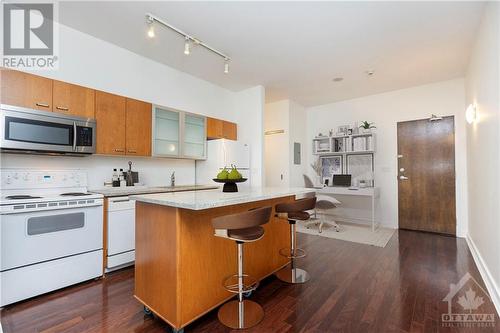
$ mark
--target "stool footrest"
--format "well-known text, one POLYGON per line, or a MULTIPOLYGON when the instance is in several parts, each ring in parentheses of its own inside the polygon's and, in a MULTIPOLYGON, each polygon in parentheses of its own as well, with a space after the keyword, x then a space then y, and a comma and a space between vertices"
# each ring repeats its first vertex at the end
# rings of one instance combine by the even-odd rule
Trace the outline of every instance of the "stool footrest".
POLYGON ((286 257, 290 259, 293 259, 302 258, 306 256, 306 252, 303 249, 297 248, 293 251, 289 248, 283 248, 279 250, 280 255, 286 257))
MULTIPOLYGON (((223 287, 228 291, 232 293, 238 294, 240 292, 239 287, 239 278, 238 274, 234 274, 224 279, 223 283, 223 287)), ((253 291, 257 288, 259 283, 258 280, 246 274, 242 274, 243 280, 241 293, 247 293, 253 291)))

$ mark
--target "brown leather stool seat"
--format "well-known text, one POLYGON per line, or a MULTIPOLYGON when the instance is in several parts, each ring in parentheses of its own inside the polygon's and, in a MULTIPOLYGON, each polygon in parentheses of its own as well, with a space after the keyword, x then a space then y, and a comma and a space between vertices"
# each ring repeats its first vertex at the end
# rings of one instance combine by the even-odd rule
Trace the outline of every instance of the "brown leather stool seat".
POLYGON ((310 219, 310 214, 305 211, 314 209, 316 202, 316 197, 312 197, 293 201, 295 202, 284 203, 276 205, 275 209, 278 217, 287 220, 290 226, 290 233, 291 245, 289 249, 285 248, 280 250, 281 255, 290 258, 290 264, 275 273, 280 280, 290 283, 303 283, 309 280, 309 275, 305 270, 295 267, 295 259, 301 258, 306 255, 305 251, 296 247, 296 221, 299 220, 304 221, 310 219))
POLYGON ((212 219, 212 224, 215 230, 215 236, 216 236, 236 241, 238 256, 238 273, 229 277, 224 280, 223 285, 227 291, 238 294, 238 300, 230 301, 226 303, 219 309, 218 314, 219 321, 226 326, 235 329, 245 329, 256 325, 263 319, 264 313, 262 307, 255 302, 243 299, 243 294, 255 290, 258 285, 258 281, 243 273, 243 244, 249 242, 253 242, 261 239, 264 235, 264 229, 261 225, 268 223, 271 215, 272 207, 263 207, 236 214, 223 216, 212 219))
POLYGON ((264 234, 264 230, 263 228, 259 226, 260 227, 256 227, 241 229, 232 229, 228 230, 228 234, 229 238, 234 239, 236 239, 242 241, 249 241, 261 239, 264 234))
POLYGON ((310 216, 311 215, 307 212, 289 212, 288 215, 288 219, 296 221, 297 220, 303 220, 301 221, 309 220, 310 216))

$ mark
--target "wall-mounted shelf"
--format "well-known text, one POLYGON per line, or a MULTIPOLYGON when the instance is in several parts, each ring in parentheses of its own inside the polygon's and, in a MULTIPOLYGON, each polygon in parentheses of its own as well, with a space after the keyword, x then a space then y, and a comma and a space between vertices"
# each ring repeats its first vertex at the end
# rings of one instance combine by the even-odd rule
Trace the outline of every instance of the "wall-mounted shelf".
POLYGON ((358 134, 342 136, 324 137, 315 137, 313 140, 313 154, 322 156, 325 155, 342 155, 375 153, 375 133, 361 133, 358 134))

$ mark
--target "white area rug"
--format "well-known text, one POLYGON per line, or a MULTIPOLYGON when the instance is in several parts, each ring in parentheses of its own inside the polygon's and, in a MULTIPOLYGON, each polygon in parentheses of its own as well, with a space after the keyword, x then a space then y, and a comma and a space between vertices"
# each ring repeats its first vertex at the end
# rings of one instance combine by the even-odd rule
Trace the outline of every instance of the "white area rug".
POLYGON ((373 233, 370 226, 359 224, 341 222, 337 224, 341 227, 339 233, 332 227, 325 225, 324 224, 322 233, 318 233, 318 226, 316 226, 312 223, 309 224, 310 228, 308 230, 303 223, 297 223, 297 231, 302 233, 336 239, 381 247, 385 247, 396 230, 387 228, 379 227, 373 233))

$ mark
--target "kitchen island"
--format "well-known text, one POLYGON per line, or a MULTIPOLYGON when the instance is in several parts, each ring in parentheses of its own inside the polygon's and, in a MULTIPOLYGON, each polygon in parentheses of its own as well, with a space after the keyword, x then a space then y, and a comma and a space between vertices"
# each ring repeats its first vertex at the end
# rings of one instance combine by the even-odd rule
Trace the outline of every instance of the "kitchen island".
MULTIPOLYGON (((136 254, 135 277, 135 297, 148 309, 167 322, 176 330, 180 330, 188 324, 234 296, 221 286, 224 278, 235 273, 237 260, 235 243, 215 236, 211 221, 214 217, 242 212, 256 207, 273 206, 279 203, 293 201, 296 197, 301 197, 314 192, 310 189, 298 188, 256 188, 234 193, 223 193, 220 189, 199 191, 141 195, 131 196, 136 202, 136 254)), ((272 274, 288 263, 288 259, 279 255, 279 249, 290 246, 289 224, 274 217, 274 211, 270 221, 265 227, 265 235, 261 240, 245 245, 245 258, 244 269, 246 273, 260 280, 272 274)))

